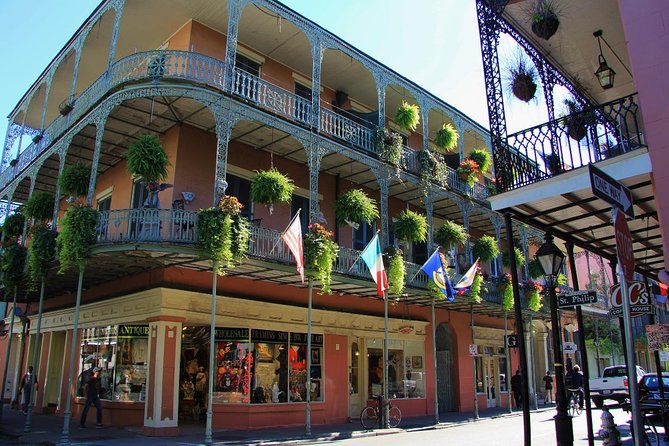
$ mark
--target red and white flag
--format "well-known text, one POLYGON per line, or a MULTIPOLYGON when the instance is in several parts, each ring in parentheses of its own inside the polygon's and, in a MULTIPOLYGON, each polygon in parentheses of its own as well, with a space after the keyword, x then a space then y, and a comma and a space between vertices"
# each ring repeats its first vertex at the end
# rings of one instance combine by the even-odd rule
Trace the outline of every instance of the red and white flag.
POLYGON ((302 283, 304 284, 304 272, 303 247, 301 225, 300 218, 299 220, 300 211, 298 210, 292 221, 280 237, 285 243, 295 258, 297 270, 300 275, 302 283))
POLYGON ((362 259, 369 269, 373 279, 376 283, 378 296, 385 298, 385 290, 388 289, 388 282, 386 273, 384 267, 378 234, 375 234, 361 254, 362 259))

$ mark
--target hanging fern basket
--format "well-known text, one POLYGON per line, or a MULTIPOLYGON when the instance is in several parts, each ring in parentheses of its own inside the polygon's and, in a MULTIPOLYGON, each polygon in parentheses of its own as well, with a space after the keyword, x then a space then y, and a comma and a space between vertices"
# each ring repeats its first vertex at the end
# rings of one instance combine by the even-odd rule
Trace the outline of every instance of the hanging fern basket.
POLYGON ((410 242, 424 242, 427 238, 427 231, 428 229, 427 220, 425 216, 409 210, 405 210, 397 217, 394 223, 394 229, 395 237, 400 240, 404 240, 410 242))
POLYGON ((519 73, 513 78, 512 85, 512 92, 516 98, 520 100, 525 102, 529 102, 534 99, 537 91, 537 85, 532 76, 524 73, 519 73))
POLYGON ((36 221, 44 221, 52 219, 53 216, 55 199, 53 194, 46 191, 34 193, 28 200, 25 205, 24 210, 26 217, 34 219, 36 221))
POLYGON ((441 129, 437 131, 435 138, 435 144, 442 149, 447 152, 451 152, 457 147, 459 138, 459 134, 453 125, 449 123, 445 123, 441 129))
POLYGON ((166 179, 168 174, 169 159, 165 150, 157 137, 150 135, 141 135, 138 140, 129 147, 126 153, 128 172, 138 177, 145 183, 158 183, 166 179))
POLYGON ((560 21, 555 17, 550 16, 548 17, 542 18, 533 22, 531 28, 535 35, 545 40, 549 40, 557 31, 559 27, 560 21))
POLYGON ((270 215, 273 213, 273 205, 276 203, 287 203, 291 201, 295 187, 292 180, 273 168, 265 171, 257 171, 251 182, 251 200, 255 203, 264 204, 268 208, 270 215))
POLYGON ((59 272, 63 273, 67 270, 77 268, 80 272, 84 269, 90 253, 91 247, 95 242, 96 238, 96 228, 98 220, 98 211, 90 207, 79 205, 75 205, 67 210, 61 221, 61 231, 57 237, 57 248, 60 265, 59 272))
POLYGON ((90 167, 87 166, 81 163, 75 163, 65 167, 58 180, 62 193, 74 197, 87 195, 90 178, 90 167))
POLYGON ((371 224, 375 219, 379 218, 379 213, 375 201, 364 192, 358 189, 353 189, 346 192, 339 197, 335 204, 335 212, 337 224, 340 225, 347 224, 354 227, 358 224, 362 223, 367 224, 371 224))
POLYGON ((456 248, 464 244, 469 237, 464 227, 452 221, 447 220, 440 226, 434 235, 434 241, 444 249, 448 250, 456 248))
POLYGON ((479 258, 484 262, 488 262, 496 258, 499 254, 499 250, 497 244, 497 242, 493 236, 484 235, 474 243, 473 250, 474 257, 479 258))
POLYGON ((403 101, 396 113, 395 118, 395 122, 403 129, 409 131, 415 131, 420 120, 420 116, 419 109, 418 105, 413 104, 403 101))

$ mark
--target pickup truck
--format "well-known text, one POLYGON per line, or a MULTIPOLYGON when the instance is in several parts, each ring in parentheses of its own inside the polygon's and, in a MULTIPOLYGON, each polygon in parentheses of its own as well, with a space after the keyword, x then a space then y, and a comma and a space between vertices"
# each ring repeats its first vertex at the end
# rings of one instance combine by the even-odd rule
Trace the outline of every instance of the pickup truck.
MULTIPOLYGON (((629 397, 629 385, 627 373, 627 367, 624 365, 617 365, 604 368, 602 378, 593 378, 589 380, 590 394, 592 401, 597 408, 602 408, 604 400, 611 399, 620 402, 629 397)), ((636 366, 636 380, 638 383, 645 373, 643 368, 636 366)))

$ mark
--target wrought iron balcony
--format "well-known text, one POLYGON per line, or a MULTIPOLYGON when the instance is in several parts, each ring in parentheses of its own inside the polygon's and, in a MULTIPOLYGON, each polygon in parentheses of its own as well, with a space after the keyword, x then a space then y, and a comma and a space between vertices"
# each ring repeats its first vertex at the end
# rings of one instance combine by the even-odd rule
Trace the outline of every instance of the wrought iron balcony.
POLYGON ((646 146, 641 121, 640 113, 635 94, 592 108, 588 108, 576 113, 509 135, 506 144, 502 149, 496 148, 494 154, 497 177, 497 187, 500 192, 516 189, 592 163, 611 158, 646 146))

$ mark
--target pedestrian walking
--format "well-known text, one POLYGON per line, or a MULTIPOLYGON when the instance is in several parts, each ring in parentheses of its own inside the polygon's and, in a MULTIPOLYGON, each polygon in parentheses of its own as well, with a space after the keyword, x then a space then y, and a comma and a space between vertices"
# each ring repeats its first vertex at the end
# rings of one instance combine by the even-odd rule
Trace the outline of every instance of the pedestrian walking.
POLYGON ((550 370, 548 370, 543 378, 545 390, 545 404, 549 404, 553 402, 553 379, 550 370))
POLYGON ((31 400, 33 386, 37 390, 37 383, 35 378, 33 374, 33 367, 28 365, 27 372, 23 376, 20 384, 19 391, 22 396, 22 411, 24 415, 27 415, 27 410, 31 400))
POLYGON ((91 405, 95 405, 97 411, 96 416, 96 428, 102 428, 102 407, 100 399, 101 390, 100 373, 100 368, 94 368, 93 375, 88 382, 84 384, 84 395, 87 397, 80 421, 80 428, 85 428, 86 418, 91 405))
POLYGON ((511 379, 511 387, 513 395, 515 402, 515 406, 518 410, 521 406, 523 397, 522 392, 522 380, 520 370, 516 370, 515 374, 511 379))

